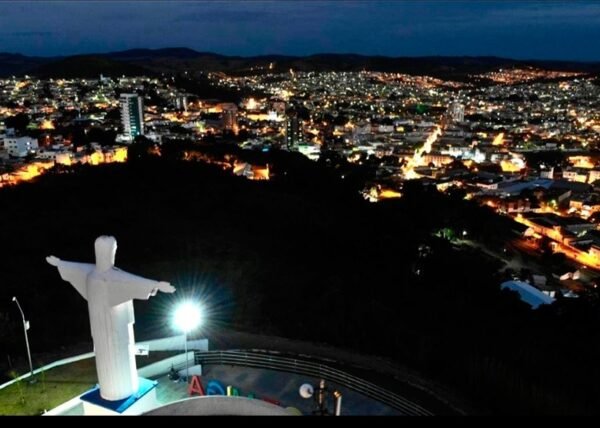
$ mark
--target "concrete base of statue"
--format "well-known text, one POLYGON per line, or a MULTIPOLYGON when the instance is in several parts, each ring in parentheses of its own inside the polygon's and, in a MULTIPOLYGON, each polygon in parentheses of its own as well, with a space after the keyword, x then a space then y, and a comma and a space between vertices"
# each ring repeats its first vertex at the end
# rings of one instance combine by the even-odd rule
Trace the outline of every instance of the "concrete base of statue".
POLYGON ((139 386, 138 391, 130 396, 120 400, 106 400, 101 397, 99 388, 98 386, 80 396, 80 399, 83 403, 83 415, 112 415, 116 416, 123 415, 139 415, 155 408, 160 405, 157 400, 156 395, 156 390, 157 382, 143 378, 139 378, 138 381, 139 386))

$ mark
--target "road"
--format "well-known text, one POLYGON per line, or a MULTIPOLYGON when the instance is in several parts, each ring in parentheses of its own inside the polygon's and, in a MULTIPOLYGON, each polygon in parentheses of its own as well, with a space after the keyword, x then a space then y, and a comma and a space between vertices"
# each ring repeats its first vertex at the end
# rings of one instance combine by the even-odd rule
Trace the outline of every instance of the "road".
POLYGON ((538 255, 534 253, 533 255, 528 251, 526 247, 522 247, 513 242, 507 243, 506 245, 511 252, 516 255, 510 257, 504 253, 492 250, 484 244, 468 239, 461 239, 458 242, 481 251, 489 256, 500 260, 506 264, 503 270, 510 269, 518 273, 521 269, 527 269, 533 272, 539 272, 543 271, 543 267, 534 259, 538 257, 538 255))

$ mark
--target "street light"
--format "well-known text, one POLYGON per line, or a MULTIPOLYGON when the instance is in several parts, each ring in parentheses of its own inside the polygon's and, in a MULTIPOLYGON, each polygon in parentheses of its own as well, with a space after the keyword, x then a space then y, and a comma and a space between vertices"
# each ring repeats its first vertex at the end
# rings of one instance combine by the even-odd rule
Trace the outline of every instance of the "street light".
POLYGON ((174 323, 175 327, 184 332, 185 343, 186 367, 186 383, 189 383, 189 369, 188 362, 187 339, 187 334, 198 326, 202 321, 199 307, 191 302, 183 302, 176 310, 174 316, 174 323))
POLYGON ((17 305, 20 312, 22 316, 22 319, 25 337, 28 358, 30 369, 30 375, 32 381, 33 379, 33 371, 32 362, 29 344, 27 331, 29 328, 29 323, 30 322, 26 321, 24 313, 16 297, 17 296, 13 296, 12 301, 14 301, 17 305))

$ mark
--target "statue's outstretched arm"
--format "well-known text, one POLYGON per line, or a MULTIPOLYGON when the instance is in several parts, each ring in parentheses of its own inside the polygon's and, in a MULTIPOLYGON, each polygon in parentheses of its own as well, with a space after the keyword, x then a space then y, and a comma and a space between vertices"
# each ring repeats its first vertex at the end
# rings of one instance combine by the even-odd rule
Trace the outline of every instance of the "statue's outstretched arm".
POLYGON ((53 255, 45 258, 50 265, 57 267, 62 279, 71 283, 76 290, 81 294, 81 296, 87 300, 87 291, 86 282, 88 274, 94 269, 95 265, 91 264, 74 262, 63 261, 53 255))
POLYGON ((150 297, 155 295, 159 291, 166 293, 173 293, 176 289, 167 282, 161 282, 148 279, 122 271, 115 267, 111 271, 106 273, 108 281, 112 283, 109 300, 112 307, 132 299, 148 300, 150 297))

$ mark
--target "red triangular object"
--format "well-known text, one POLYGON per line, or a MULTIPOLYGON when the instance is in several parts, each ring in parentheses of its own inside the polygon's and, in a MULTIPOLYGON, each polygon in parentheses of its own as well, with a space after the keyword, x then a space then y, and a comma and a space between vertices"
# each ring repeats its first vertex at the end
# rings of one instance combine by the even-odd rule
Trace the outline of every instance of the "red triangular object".
POLYGON ((202 396, 206 395, 204 389, 200 380, 200 376, 196 375, 193 375, 188 390, 189 395, 191 396, 195 393, 201 396, 202 396))

